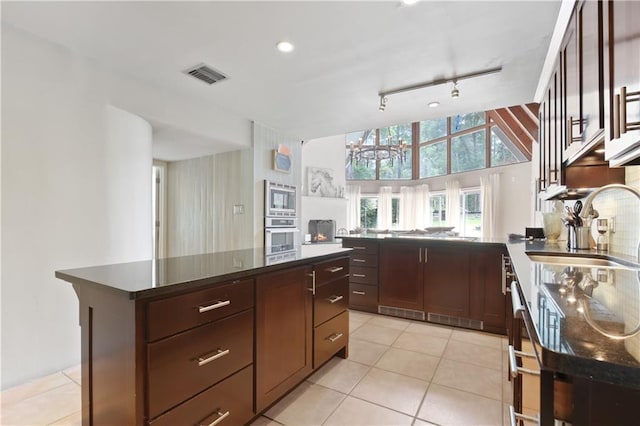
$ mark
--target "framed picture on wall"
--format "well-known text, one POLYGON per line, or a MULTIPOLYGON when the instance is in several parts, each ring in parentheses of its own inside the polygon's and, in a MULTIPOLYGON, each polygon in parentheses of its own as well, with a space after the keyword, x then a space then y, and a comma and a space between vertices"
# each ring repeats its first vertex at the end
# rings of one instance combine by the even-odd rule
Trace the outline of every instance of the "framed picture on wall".
POLYGON ((308 167, 308 188, 309 196, 326 197, 339 197, 339 189, 334 180, 334 170, 322 168, 308 167))
POLYGON ((273 150, 273 168, 274 170, 286 173, 290 173, 292 164, 292 161, 290 149, 285 145, 279 144, 277 149, 273 150))

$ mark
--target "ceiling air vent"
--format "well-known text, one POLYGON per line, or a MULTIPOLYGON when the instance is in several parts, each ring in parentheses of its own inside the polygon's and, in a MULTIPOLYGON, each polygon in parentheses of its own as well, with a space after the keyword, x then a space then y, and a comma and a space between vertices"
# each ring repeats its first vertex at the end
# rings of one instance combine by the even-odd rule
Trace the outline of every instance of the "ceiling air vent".
POLYGON ((184 71, 184 73, 192 76, 210 85, 212 84, 226 79, 227 77, 223 74, 215 70, 207 65, 203 63, 191 68, 184 71))

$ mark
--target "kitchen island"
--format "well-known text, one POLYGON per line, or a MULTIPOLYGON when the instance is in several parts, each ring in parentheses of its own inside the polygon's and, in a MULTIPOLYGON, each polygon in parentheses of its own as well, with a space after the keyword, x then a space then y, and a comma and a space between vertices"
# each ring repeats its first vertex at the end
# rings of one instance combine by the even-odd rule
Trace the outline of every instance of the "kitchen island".
POLYGON ((568 389, 571 401, 570 418, 563 418, 574 424, 596 425, 601 424, 637 424, 636 404, 640 397, 640 334, 636 333, 640 324, 640 267, 635 259, 628 256, 587 251, 567 251, 565 242, 556 244, 539 241, 517 241, 507 245, 517 279, 515 298, 522 303, 522 318, 540 370, 540 421, 542 425, 552 424, 563 410, 558 410, 557 391, 561 388, 568 389))
POLYGON ((352 248, 350 287, 350 306, 354 309, 487 331, 506 335, 506 290, 504 286, 503 265, 506 249, 504 240, 401 233, 351 235, 343 237, 343 246, 352 248))
POLYGON ((348 303, 349 249, 329 247, 323 251, 306 252, 303 248, 276 256, 265 256, 263 249, 250 249, 57 271, 56 277, 70 282, 79 298, 82 354, 82 425, 105 424, 152 425, 199 424, 245 424, 291 390, 334 355, 348 357, 348 303))

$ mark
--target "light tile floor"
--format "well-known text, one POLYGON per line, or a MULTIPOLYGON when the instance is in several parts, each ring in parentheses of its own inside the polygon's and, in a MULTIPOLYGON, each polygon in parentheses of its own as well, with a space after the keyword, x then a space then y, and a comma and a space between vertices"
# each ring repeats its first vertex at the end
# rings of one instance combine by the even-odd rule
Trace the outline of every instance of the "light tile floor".
MULTIPOLYGON (((511 387, 506 378, 506 337, 359 312, 350 311, 350 359, 334 358, 254 422, 252 426, 355 425, 509 425, 508 406, 511 400, 511 387)), ((0 425, 80 425, 80 367, 75 367, 1 392, 0 425)))

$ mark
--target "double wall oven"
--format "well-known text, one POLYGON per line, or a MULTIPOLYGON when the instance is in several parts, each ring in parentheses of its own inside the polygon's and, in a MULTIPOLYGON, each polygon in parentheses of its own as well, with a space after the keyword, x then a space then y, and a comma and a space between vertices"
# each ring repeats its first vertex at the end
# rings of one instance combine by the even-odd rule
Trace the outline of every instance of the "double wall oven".
POLYGON ((283 253, 294 252, 300 244, 299 220, 297 216, 297 190, 295 186, 265 180, 265 236, 264 240, 265 250, 265 255, 269 256, 278 255, 283 253))

